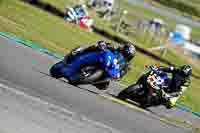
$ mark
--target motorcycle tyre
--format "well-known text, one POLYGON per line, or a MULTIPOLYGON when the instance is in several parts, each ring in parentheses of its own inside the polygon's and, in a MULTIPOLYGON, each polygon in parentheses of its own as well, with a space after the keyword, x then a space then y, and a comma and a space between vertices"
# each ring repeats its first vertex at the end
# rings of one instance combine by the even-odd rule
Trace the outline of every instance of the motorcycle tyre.
POLYGON ((52 77, 58 79, 63 77, 63 74, 61 72, 62 66, 62 62, 59 62, 55 64, 50 68, 49 72, 52 77))
POLYGON ((96 72, 89 76, 82 79, 78 81, 70 81, 69 79, 69 83, 76 86, 76 85, 83 84, 95 84, 95 80, 96 82, 102 75, 103 71, 101 70, 97 70, 96 72))
POLYGON ((125 100, 131 97, 130 93, 131 94, 134 90, 135 92, 136 87, 135 89, 136 84, 134 84, 125 89, 120 92, 117 97, 122 100, 125 100))
POLYGON ((109 86, 110 82, 108 81, 106 82, 95 84, 94 85, 97 89, 102 90, 106 90, 109 86))

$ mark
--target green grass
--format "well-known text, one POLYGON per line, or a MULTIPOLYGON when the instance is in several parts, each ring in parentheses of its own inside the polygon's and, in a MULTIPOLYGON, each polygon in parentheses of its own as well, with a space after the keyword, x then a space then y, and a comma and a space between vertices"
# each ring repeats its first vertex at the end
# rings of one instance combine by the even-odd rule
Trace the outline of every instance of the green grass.
POLYGON ((39 10, 36 8, 30 8, 30 6, 24 3, 17 1, 7 0, 9 1, 4 1, 1 5, 0 12, 1 18, 0 20, 2 24, 1 25, 1 30, 4 31, 10 32, 17 35, 19 37, 21 37, 27 39, 27 38, 31 41, 35 41, 41 44, 45 47, 47 47, 54 51, 55 49, 60 51, 59 52, 65 50, 67 51, 74 46, 74 44, 79 45, 93 42, 103 37, 101 37, 92 33, 87 32, 76 27, 76 25, 67 24, 59 18, 51 15, 43 11, 39 10), (10 26, 5 26, 8 25, 10 26))
MULTIPOLYGON (((174 27, 175 25, 175 21, 168 18, 162 16, 158 13, 154 12, 139 6, 136 6, 132 5, 126 1, 120 1, 121 8, 125 9, 128 11, 127 20, 130 23, 132 23, 138 20, 139 19, 145 19, 149 20, 156 17, 160 17, 161 18, 167 22, 169 22, 170 27, 174 27)), ((142 35, 142 38, 137 36, 132 37, 130 36, 126 36, 120 33, 116 33, 111 27, 112 27, 113 23, 111 24, 110 22, 100 19, 102 18, 97 17, 96 13, 93 11, 88 12, 92 15, 95 20, 95 24, 102 29, 103 29, 113 35, 117 35, 123 38, 132 42, 137 42, 137 46, 138 45, 143 48, 149 48, 157 45, 151 42, 151 38, 148 37, 148 33, 147 35, 142 35)), ((78 0, 54 0, 41 0, 44 2, 49 3, 54 6, 60 10, 64 12, 66 6, 74 5, 80 1, 78 0)), ((165 58, 176 64, 185 64, 189 63, 190 64, 189 62, 185 60, 185 56, 181 56, 178 54, 173 50, 169 50, 169 52, 167 53, 165 58)), ((194 73, 197 73, 199 76, 200 74, 200 70, 198 67, 198 65, 192 65, 194 70, 194 73)), ((200 29, 196 29, 192 31, 195 36, 200 35, 200 29)), ((139 31, 134 32, 137 34, 138 32, 139 31)))
POLYGON ((196 111, 200 112, 200 106, 195 106, 198 105, 199 105, 199 100, 200 102, 199 95, 200 95, 199 92, 199 82, 200 84, 199 80, 196 80, 192 79, 192 83, 190 89, 187 91, 186 92, 182 97, 179 102, 183 104, 187 105, 193 109, 195 111, 196 111))
MULTIPOLYGON (((90 44, 95 42, 100 39, 106 39, 101 36, 86 31, 78 28, 77 26, 70 24, 64 22, 62 18, 56 17, 50 14, 17 0, 4 0, 0 4, 0 31, 2 31, 10 34, 42 45, 43 47, 55 52, 63 54, 67 53, 68 51, 76 46, 81 45, 90 44)), ((142 73, 146 64, 160 64, 159 62, 137 52, 137 55, 133 62, 133 68, 123 80, 122 82, 126 84, 133 83, 142 73)), ((181 102, 189 106, 195 110, 200 112, 199 96, 198 94, 199 90, 198 88, 199 80, 193 79, 191 88, 181 100, 181 102)), ((120 34, 117 35, 121 36, 126 39, 132 40, 132 38, 128 38, 127 36, 120 34)), ((110 33, 115 34, 112 30, 108 28, 110 33)), ((103 24, 103 22, 99 20, 99 23, 103 24)), ((108 27, 104 27, 105 29, 108 27)))

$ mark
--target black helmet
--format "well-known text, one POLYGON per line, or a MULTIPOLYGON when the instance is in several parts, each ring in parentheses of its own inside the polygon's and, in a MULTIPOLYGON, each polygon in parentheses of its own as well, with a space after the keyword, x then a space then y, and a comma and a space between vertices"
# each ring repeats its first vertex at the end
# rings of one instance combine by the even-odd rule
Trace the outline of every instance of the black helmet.
POLYGON ((189 65, 184 65, 180 67, 180 74, 185 77, 188 77, 192 75, 192 67, 189 65))
POLYGON ((124 44, 124 46, 122 50, 122 52, 123 56, 128 60, 126 61, 129 61, 135 56, 136 52, 136 50, 133 44, 131 43, 126 43, 128 44, 124 44))

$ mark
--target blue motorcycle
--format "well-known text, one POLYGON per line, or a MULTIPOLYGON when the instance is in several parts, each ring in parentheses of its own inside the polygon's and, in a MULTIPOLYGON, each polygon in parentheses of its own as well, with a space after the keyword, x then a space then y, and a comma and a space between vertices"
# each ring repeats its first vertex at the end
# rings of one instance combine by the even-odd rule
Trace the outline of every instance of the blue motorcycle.
POLYGON ((78 51, 77 48, 73 50, 63 59, 63 60, 53 65, 50 69, 50 73, 52 77, 57 78, 64 78, 68 80, 70 84, 76 85, 81 84, 91 84, 98 88, 99 89, 107 89, 111 80, 117 80, 120 78, 121 70, 121 66, 125 64, 125 60, 122 54, 118 52, 107 50, 109 49, 103 50, 86 52, 82 52, 77 55, 74 57, 71 56, 73 52, 74 51, 78 51))

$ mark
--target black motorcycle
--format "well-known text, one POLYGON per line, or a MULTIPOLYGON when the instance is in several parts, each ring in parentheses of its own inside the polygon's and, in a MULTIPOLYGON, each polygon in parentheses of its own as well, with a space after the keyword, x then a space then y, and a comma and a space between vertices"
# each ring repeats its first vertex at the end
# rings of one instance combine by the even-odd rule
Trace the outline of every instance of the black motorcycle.
POLYGON ((122 91, 118 94, 118 98, 122 100, 131 101, 133 101, 139 104, 140 107, 146 108, 152 106, 160 105, 165 103, 165 101, 163 97, 163 95, 165 91, 168 87, 170 79, 166 73, 161 71, 157 71, 153 69, 151 68, 153 67, 148 67, 149 71, 145 74, 142 75, 136 83, 131 85, 127 88, 122 91))

